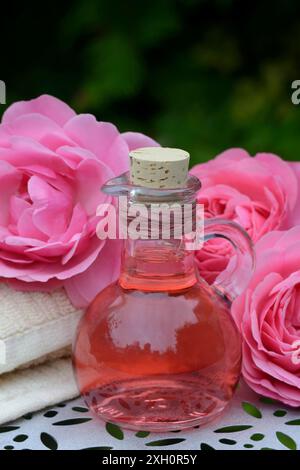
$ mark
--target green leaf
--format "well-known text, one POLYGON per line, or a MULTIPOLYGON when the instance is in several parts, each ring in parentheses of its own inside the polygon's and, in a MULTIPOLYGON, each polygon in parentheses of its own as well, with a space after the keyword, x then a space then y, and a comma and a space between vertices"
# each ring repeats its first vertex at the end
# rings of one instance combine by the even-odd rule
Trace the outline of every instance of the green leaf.
POLYGON ((264 435, 259 433, 257 433, 253 434, 250 438, 251 440, 256 441, 262 441, 260 440, 264 439, 265 436, 264 435))
POLYGON ((113 447, 101 446, 99 447, 91 447, 80 449, 83 450, 109 450, 113 449, 113 447))
POLYGON ((45 412, 43 416, 47 418, 50 418, 55 416, 59 413, 58 412, 54 410, 50 410, 46 412, 46 414, 45 412))
POLYGON ((287 413, 287 411, 283 410, 277 410, 272 414, 277 417, 282 417, 286 415, 287 413))
POLYGON ((28 435, 22 434, 18 435, 12 440, 15 442, 22 442, 28 439, 28 435))
POLYGON ((300 419, 294 419, 296 420, 292 420, 285 423, 287 425, 298 425, 296 426, 300 425, 300 419))
POLYGON ((73 407, 72 410, 75 411, 79 412, 84 413, 89 411, 88 408, 82 407, 73 407))
POLYGON ((234 425, 232 426, 228 426, 220 428, 214 431, 216 433, 225 433, 238 432, 243 431, 249 429, 253 427, 252 425, 234 425))
POLYGON ((244 446, 242 447, 249 449, 255 447, 251 444, 244 444, 244 446))
POLYGON ((236 443, 236 441, 234 440, 223 438, 219 440, 220 443, 228 445, 235 445, 236 443))
POLYGON ((87 422, 91 420, 93 418, 74 418, 76 419, 71 419, 60 421, 53 423, 51 423, 55 426, 65 426, 81 424, 87 422))
POLYGON ((47 433, 41 433, 40 437, 41 441, 45 446, 46 447, 51 450, 57 450, 58 446, 58 444, 55 438, 49 434, 47 433))
POLYGON ((260 397, 260 399, 259 399, 262 403, 267 404, 276 404, 277 402, 277 401, 271 398, 267 397, 260 397))
POLYGON ((264 447, 259 450, 268 450, 266 451, 271 450, 275 450, 275 449, 267 447, 264 447))
POLYGON ((150 435, 150 432, 146 431, 138 431, 135 435, 136 437, 143 438, 148 437, 146 436, 150 435))
POLYGON ((186 440, 187 439, 179 438, 173 438, 175 439, 169 438, 171 439, 166 439, 154 441, 144 444, 147 446, 160 446, 168 446, 177 444, 186 440))
POLYGON ((279 442, 289 449, 291 450, 295 450, 297 449, 297 445, 295 441, 289 436, 281 432, 276 432, 277 440, 278 438, 279 442))
POLYGON ((4 433, 13 431, 19 429, 19 426, 0 426, 0 433, 4 433))
POLYGON ((111 423, 107 423, 106 426, 106 431, 113 437, 119 440, 123 440, 124 438, 124 434, 122 430, 118 425, 111 423))
POLYGON ((242 402, 242 407, 246 413, 247 413, 252 416, 256 418, 262 418, 262 414, 260 410, 252 404, 248 402, 242 402))
POLYGON ((203 451, 210 450, 216 450, 213 447, 205 443, 201 443, 200 446, 200 450, 205 450, 203 451))

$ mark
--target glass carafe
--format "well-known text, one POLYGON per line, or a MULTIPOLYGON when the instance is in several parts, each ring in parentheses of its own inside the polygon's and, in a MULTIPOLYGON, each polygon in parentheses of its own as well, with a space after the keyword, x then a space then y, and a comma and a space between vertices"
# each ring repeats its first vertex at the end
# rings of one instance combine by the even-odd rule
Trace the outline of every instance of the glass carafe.
MULTIPOLYGON (((180 430, 205 423, 220 414, 231 399, 239 379, 241 364, 241 343, 239 333, 230 314, 230 302, 243 291, 252 273, 254 261, 252 245, 248 235, 235 223, 218 219, 205 220, 205 240, 221 237, 231 242, 236 252, 226 270, 218 277, 214 285, 209 285, 200 277, 194 262, 194 252, 186 249, 186 240, 182 239, 124 239, 121 274, 119 280, 105 288, 93 301, 80 322, 74 347, 73 361, 77 382, 81 393, 90 409, 102 419, 133 430, 162 431, 180 430)), ((174 201, 181 204, 193 203, 201 184, 196 177, 189 175, 186 187, 174 189, 151 189, 132 185, 127 173, 108 182, 102 189, 112 196, 126 195, 128 206, 137 201, 149 204, 174 201)))

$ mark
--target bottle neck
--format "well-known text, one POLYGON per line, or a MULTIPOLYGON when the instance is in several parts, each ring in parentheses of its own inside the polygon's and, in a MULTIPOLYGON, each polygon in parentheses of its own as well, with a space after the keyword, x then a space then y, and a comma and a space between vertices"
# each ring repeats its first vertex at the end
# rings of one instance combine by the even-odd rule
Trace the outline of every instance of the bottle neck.
POLYGON ((187 288, 195 284, 197 280, 194 258, 194 252, 186 250, 184 241, 179 239, 163 240, 139 240, 126 239, 124 242, 120 280, 120 285, 125 289, 136 289, 144 291, 175 291, 187 288))

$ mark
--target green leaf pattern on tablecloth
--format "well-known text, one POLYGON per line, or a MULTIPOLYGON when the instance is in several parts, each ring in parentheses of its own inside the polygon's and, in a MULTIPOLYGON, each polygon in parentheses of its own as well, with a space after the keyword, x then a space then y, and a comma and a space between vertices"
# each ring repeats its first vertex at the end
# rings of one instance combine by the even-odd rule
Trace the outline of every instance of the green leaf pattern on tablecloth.
POLYGON ((262 414, 260 410, 255 406, 252 404, 248 402, 242 402, 242 407, 246 413, 256 418, 262 418, 262 414))
POLYGON ((13 431, 19 429, 19 426, 0 426, 0 433, 5 433, 13 431))
POLYGON ((231 426, 228 426, 217 429, 213 432, 218 433, 233 433, 243 431, 251 428, 253 426, 249 425, 235 425, 231 426))
POLYGON ((23 442, 28 439, 28 435, 22 434, 15 436, 13 440, 15 442, 23 442))
POLYGON ((52 436, 46 433, 41 433, 40 437, 41 441, 44 445, 46 447, 51 450, 57 450, 58 446, 58 444, 55 438, 52 436))
POLYGON ((280 410, 276 410, 273 414, 274 416, 281 417, 285 416, 287 413, 287 411, 279 409, 280 410))
POLYGON ((53 423, 53 425, 58 426, 65 426, 76 425, 84 423, 89 421, 93 418, 77 418, 73 419, 69 419, 61 421, 60 421, 53 423))
POLYGON ((254 434, 249 438, 252 440, 258 442, 256 441, 261 441, 264 437, 264 435, 260 433, 256 433, 254 434))
POLYGON ((219 442, 223 444, 230 445, 234 445, 238 442, 236 441, 231 439, 225 438, 221 438, 223 439, 219 439, 219 442))
POLYGON ((110 450, 114 448, 112 447, 104 446, 101 446, 97 447, 92 447, 80 449, 81 450, 110 450))
POLYGON ((124 438, 124 434, 122 430, 118 425, 111 423, 107 423, 106 426, 106 431, 113 437, 119 440, 123 440, 124 438))
POLYGON ((150 434, 150 432, 146 431, 139 431, 134 435, 137 437, 141 438, 145 438, 149 436, 150 434))
POLYGON ((289 436, 281 432, 276 432, 277 439, 278 439, 281 444, 282 444, 287 448, 291 450, 295 450, 297 449, 297 445, 295 441, 289 436))
POLYGON ((167 439, 157 440, 146 443, 146 446, 157 447, 165 447, 177 444, 185 441, 185 439, 183 438, 170 438, 172 439, 167 439))
POLYGON ((76 412, 84 413, 90 411, 87 409, 89 408, 76 406, 71 409, 74 411, 78 411, 76 412))
POLYGON ((44 412, 44 417, 49 418, 51 418, 57 415, 58 413, 58 412, 54 410, 51 410, 47 411, 45 414, 44 412))
POLYGON ((200 448, 200 449, 205 451, 208 450, 215 450, 213 447, 205 443, 201 443, 200 448))
POLYGON ((296 419, 286 422, 287 425, 300 426, 300 419, 296 419))
POLYGON ((260 399, 259 399, 262 403, 267 404, 274 404, 278 403, 278 402, 271 398, 267 397, 260 397, 260 399))
POLYGON ((61 403, 35 414, 27 414, 26 417, 13 423, 4 424, 0 426, 0 450, 27 450, 38 449, 47 451, 59 449, 94 450, 142 449, 147 450, 175 449, 186 450, 201 450, 205 451, 222 449, 241 450, 295 450, 300 447, 299 435, 300 419, 300 409, 290 408, 273 400, 258 397, 243 384, 238 390, 234 399, 228 410, 219 418, 206 426, 194 426, 195 429, 176 432, 156 433, 143 430, 130 431, 110 422, 105 423, 93 416, 80 398, 66 403, 61 403))

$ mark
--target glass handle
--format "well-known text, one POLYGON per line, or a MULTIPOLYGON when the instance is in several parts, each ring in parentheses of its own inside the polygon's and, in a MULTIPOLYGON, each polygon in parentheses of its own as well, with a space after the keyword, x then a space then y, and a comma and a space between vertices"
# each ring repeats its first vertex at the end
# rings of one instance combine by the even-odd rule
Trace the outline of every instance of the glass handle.
POLYGON ((210 239, 221 238, 229 241, 235 250, 235 254, 230 260, 225 270, 218 275, 213 285, 218 291, 224 295, 231 301, 241 294, 247 286, 253 273, 255 265, 255 257, 253 245, 250 237, 239 225, 234 222, 223 219, 214 218, 212 219, 206 219, 204 225, 204 243, 210 239))

